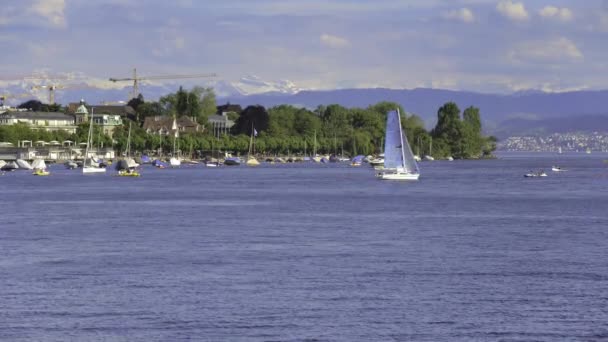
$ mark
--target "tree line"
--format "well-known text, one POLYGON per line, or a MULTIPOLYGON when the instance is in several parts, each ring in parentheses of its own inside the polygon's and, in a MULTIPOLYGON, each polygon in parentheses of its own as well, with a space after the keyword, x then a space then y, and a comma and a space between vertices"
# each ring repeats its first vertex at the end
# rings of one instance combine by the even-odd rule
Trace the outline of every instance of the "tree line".
MULTIPOLYGON (((382 102, 363 108, 349 108, 336 104, 325 106, 321 105, 312 110, 288 105, 280 105, 268 108, 258 105, 250 105, 239 112, 229 114, 235 122, 229 134, 214 136, 206 119, 217 112, 216 98, 213 89, 196 87, 186 90, 180 87, 178 91, 162 97, 157 101, 146 102, 141 95, 129 102, 137 114, 135 119, 140 125, 132 125, 131 140, 131 151, 171 151, 173 146, 172 138, 147 133, 140 127, 147 116, 166 115, 175 117, 188 116, 207 128, 202 132, 180 133, 177 143, 182 154, 191 154, 199 157, 225 151, 243 155, 248 151, 250 137, 255 129, 255 151, 262 154, 301 155, 316 152, 320 154, 368 155, 383 153, 386 113, 391 110, 399 109, 402 116, 402 125, 414 153, 420 156, 431 154, 437 158, 451 157, 463 159, 489 157, 496 148, 496 138, 483 136, 480 109, 472 106, 465 109, 462 113, 455 103, 449 102, 438 108, 437 123, 430 131, 426 130, 422 119, 417 115, 408 113, 399 104, 392 102, 382 102)), ((76 133, 34 131, 22 126, 13 130, 5 126, 0 129, 0 141, 66 139, 78 142, 86 141, 87 123, 80 125, 76 133)), ((112 138, 97 133, 99 141, 106 146, 113 146, 117 152, 125 152, 129 125, 116 128, 112 138)))

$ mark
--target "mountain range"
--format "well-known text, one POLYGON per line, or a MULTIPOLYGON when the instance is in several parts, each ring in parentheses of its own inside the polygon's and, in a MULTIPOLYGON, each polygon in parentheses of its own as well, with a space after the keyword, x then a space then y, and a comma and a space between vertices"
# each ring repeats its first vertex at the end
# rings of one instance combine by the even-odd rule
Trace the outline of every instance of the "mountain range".
MULTIPOLYGON (((313 109, 320 105, 339 104, 346 107, 365 107, 383 101, 390 101, 398 103, 408 112, 420 116, 428 128, 432 128, 436 122, 437 110, 446 102, 453 101, 463 110, 469 106, 479 107, 486 133, 496 135, 500 138, 516 135, 573 131, 584 131, 595 130, 608 131, 608 109, 606 109, 607 90, 593 91, 586 90, 556 93, 548 93, 540 91, 527 91, 508 94, 492 94, 473 92, 423 88, 411 89, 395 89, 377 88, 322 90, 310 90, 302 89, 290 81, 284 80, 275 82, 263 80, 255 76, 246 76, 235 82, 219 81, 204 81, 202 86, 213 87, 217 97, 218 104, 230 103, 245 106, 257 104, 270 107, 282 104, 289 104, 313 109)), ((56 98, 57 102, 65 104, 83 99, 90 103, 115 102, 128 99, 131 88, 129 83, 108 85, 101 82, 81 82, 57 91, 56 98)), ((141 84, 140 88, 146 100, 154 100, 163 95, 177 91, 179 82, 160 84, 141 84)), ((0 84, 0 93, 14 93, 33 92, 29 83, 23 81, 15 84, 0 84)), ((40 89, 32 93, 45 102, 47 89, 40 89)))

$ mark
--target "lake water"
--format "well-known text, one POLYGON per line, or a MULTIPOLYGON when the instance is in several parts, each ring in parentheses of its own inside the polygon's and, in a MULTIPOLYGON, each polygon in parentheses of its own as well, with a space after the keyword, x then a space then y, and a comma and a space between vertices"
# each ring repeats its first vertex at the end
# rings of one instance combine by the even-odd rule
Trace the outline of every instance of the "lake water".
POLYGON ((50 177, 35 177, 24 171, 0 175, 0 340, 15 341, 555 341, 608 341, 608 167, 606 154, 507 154, 497 160, 422 162, 419 182, 378 181, 368 166, 292 164, 210 169, 198 166, 161 170, 144 167, 141 178, 113 177, 114 170, 104 175, 86 175, 53 164, 50 177), (549 173, 548 177, 531 179, 522 177, 528 170, 542 168, 549 173), (549 170, 554 163, 569 170, 560 174, 549 170))

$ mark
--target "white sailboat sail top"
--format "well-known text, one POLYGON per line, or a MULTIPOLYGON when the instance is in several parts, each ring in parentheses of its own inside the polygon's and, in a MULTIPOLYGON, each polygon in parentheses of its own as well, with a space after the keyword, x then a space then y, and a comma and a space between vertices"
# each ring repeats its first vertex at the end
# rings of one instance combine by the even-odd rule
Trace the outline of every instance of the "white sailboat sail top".
POLYGON ((419 170, 408 142, 401 127, 400 115, 398 111, 391 111, 387 113, 387 119, 384 158, 384 169, 395 169, 413 173, 419 173, 419 170))
POLYGON ((45 170, 47 167, 45 162, 44 159, 35 159, 32 164, 32 166, 34 169, 45 170))

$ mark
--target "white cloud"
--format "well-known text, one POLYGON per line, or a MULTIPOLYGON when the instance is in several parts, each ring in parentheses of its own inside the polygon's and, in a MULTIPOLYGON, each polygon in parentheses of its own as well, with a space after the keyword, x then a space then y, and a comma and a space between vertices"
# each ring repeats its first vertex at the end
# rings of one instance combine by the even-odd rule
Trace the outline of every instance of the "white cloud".
POLYGON ((52 26, 59 27, 66 27, 65 14, 64 16, 65 4, 65 0, 37 0, 28 8, 28 12, 33 13, 37 15, 47 19, 52 26))
POLYGON ((539 11, 539 15, 546 18, 550 18, 566 22, 571 20, 573 16, 572 11, 566 7, 560 8, 553 6, 546 6, 539 11))
POLYGON ((509 52, 509 59, 514 62, 549 63, 572 62, 581 60, 585 57, 574 42, 564 37, 560 37, 555 39, 544 41, 531 41, 519 44, 509 52))
POLYGON ((331 48, 343 48, 348 47, 350 46, 350 42, 346 39, 341 37, 336 36, 327 34, 323 34, 320 36, 320 40, 322 44, 331 48))
POLYGON ((529 19, 529 15, 524 6, 523 2, 513 2, 510 0, 506 0, 498 2, 496 9, 504 16, 514 21, 524 21, 529 19))
POLYGON ((465 23, 471 23, 475 21, 475 17, 473 13, 470 9, 466 8, 460 8, 462 9, 447 11, 449 12, 444 13, 443 17, 449 19, 459 20, 465 23))

